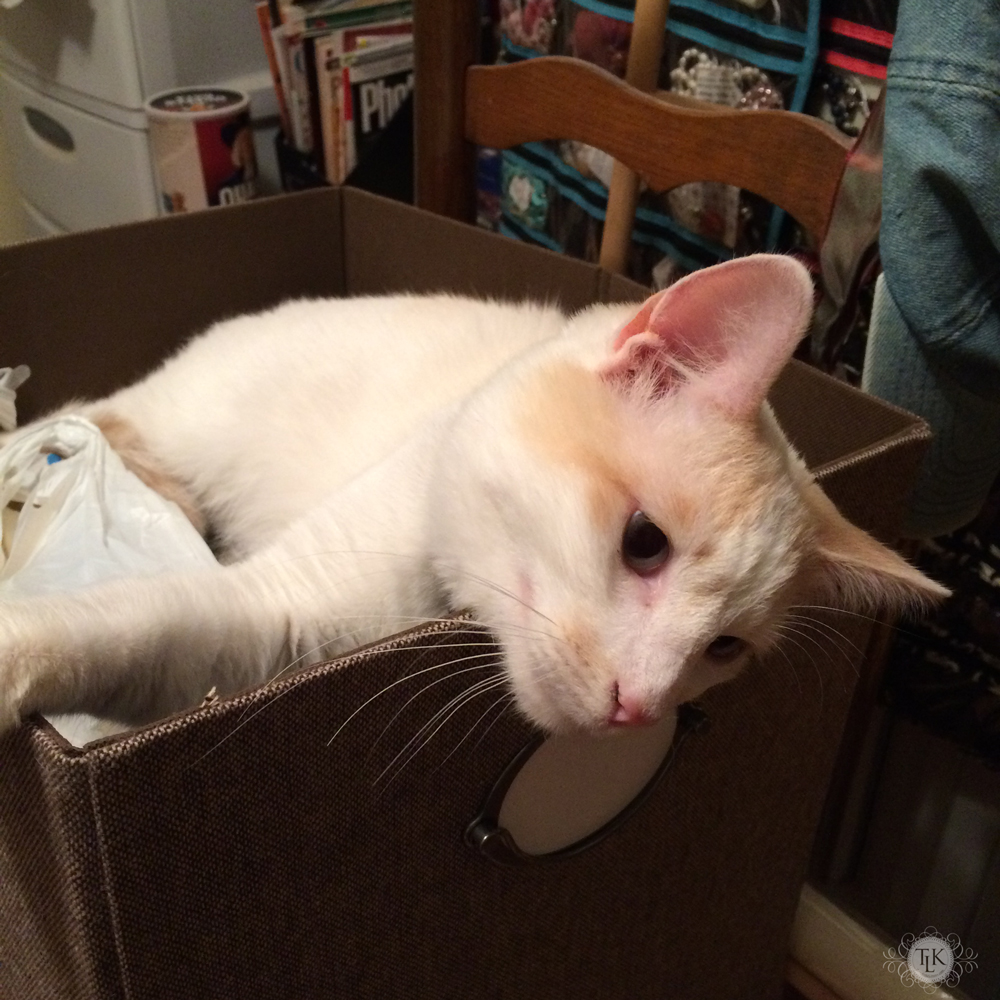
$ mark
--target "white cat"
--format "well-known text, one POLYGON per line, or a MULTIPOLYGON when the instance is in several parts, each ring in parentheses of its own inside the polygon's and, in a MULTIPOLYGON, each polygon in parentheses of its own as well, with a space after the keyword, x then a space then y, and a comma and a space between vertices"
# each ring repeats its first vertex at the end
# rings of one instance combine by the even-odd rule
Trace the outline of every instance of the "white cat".
POLYGON ((220 323, 141 382, 101 401, 72 407, 99 425, 130 467, 218 537, 227 564, 211 570, 114 582, 65 596, 9 602, 0 606, 0 726, 11 726, 27 713, 84 711, 137 724, 197 704, 212 686, 224 695, 262 682, 290 665, 319 661, 427 618, 468 607, 499 636, 511 689, 523 714, 550 731, 643 723, 737 673, 752 655, 774 645, 789 606, 808 600, 893 609, 942 597, 947 592, 840 516, 793 453, 763 400, 808 325, 814 292, 806 270, 789 258, 759 254, 697 272, 641 305, 594 306, 568 318, 553 307, 488 303, 444 296, 302 301, 220 323))

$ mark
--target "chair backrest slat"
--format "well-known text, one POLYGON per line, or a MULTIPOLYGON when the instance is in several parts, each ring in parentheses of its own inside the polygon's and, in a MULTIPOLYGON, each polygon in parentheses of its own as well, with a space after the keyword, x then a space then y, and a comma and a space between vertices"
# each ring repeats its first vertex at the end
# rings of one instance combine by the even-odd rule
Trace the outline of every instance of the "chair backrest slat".
POLYGON ((645 95, 600 68, 569 57, 543 57, 505 66, 472 66, 465 80, 465 135, 473 143, 500 148, 547 139, 575 139, 600 148, 638 173, 653 190, 663 191, 689 181, 716 181, 735 185, 758 194, 787 211, 815 237, 823 235, 850 141, 834 128, 811 116, 774 110, 739 110, 698 102, 672 100, 669 95, 645 95))

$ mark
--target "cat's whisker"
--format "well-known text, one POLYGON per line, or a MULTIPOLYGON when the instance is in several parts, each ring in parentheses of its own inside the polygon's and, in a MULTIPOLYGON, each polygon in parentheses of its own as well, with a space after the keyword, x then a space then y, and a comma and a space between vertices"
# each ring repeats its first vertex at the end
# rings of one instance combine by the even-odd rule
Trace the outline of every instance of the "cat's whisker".
POLYGON ((861 676, 857 660, 862 654, 858 650, 857 646, 838 633, 831 635, 814 626, 811 630, 817 633, 819 638, 814 635, 802 631, 802 629, 809 626, 809 622, 796 622, 785 627, 802 638, 812 642, 818 647, 825 651, 828 661, 834 667, 837 662, 830 647, 832 647, 847 664, 856 676, 861 676), (854 656, 844 645, 845 641, 859 656, 854 656))
POLYGON ((795 664, 784 647, 782 640, 784 637, 780 623, 774 627, 779 633, 779 638, 763 651, 762 655, 769 659, 775 656, 779 655, 790 668, 795 679, 799 695, 802 696, 804 692, 798 672, 795 668, 795 664))
POLYGON ((200 763, 217 750, 240 730, 276 701, 296 688, 290 687, 273 697, 268 699, 262 704, 248 717, 244 719, 242 713, 238 724, 230 732, 207 751, 190 764, 188 768, 192 767, 200 763))
POLYGON ((808 627, 824 635, 838 638, 851 646, 860 657, 864 655, 862 650, 842 632, 827 622, 807 616, 788 613, 786 617, 790 621, 794 621, 801 627, 808 627))
POLYGON ((828 624, 804 615, 786 614, 784 620, 785 627, 803 628, 820 634, 825 638, 844 644, 844 647, 852 647, 856 652, 860 651, 848 636, 828 624))
MULTIPOLYGON (((506 588, 478 574, 460 568, 451 564, 450 570, 484 586, 516 602, 529 611, 558 628, 558 623, 530 604, 523 600, 506 588)), ((368 555, 383 556, 389 558, 420 559, 425 557, 410 553, 393 553, 375 550, 328 550, 324 552, 297 556, 294 559, 315 558, 325 555, 368 555)), ((548 633, 541 633, 553 638, 561 640, 559 636, 548 633)))
MULTIPOLYGON (((423 645, 416 645, 407 647, 410 651, 423 651, 446 648, 471 648, 480 647, 499 648, 500 644, 496 640, 485 638, 482 642, 474 643, 467 641, 452 643, 430 643, 423 645)), ((280 679, 286 674, 291 671, 306 657, 332 643, 339 641, 344 636, 339 636, 312 648, 268 678, 266 683, 270 684, 280 679)), ((412 664, 416 666, 419 659, 412 664)), ((243 718, 242 713, 239 719, 243 718)))
POLYGON ((775 647, 774 651, 781 654, 785 661, 790 667, 796 682, 797 687, 800 698, 804 694, 801 680, 795 667, 794 662, 780 644, 775 647))
POLYGON ((412 746, 412 751, 408 754, 390 779, 386 786, 392 782, 455 714, 466 704, 480 695, 504 685, 506 681, 501 677, 492 677, 475 683, 457 695, 436 712, 410 739, 376 778, 373 784, 377 785, 412 746))
MULTIPOLYGON (((193 762, 191 766, 200 762, 213 752, 273 703, 295 688, 290 687, 257 707, 249 717, 244 718, 252 705, 248 705, 237 719, 238 723, 233 730, 204 754, 193 762)), ((389 689, 397 684, 423 673, 453 665, 456 661, 448 661, 419 671, 409 673, 386 687, 363 704, 357 711, 359 711, 389 689)), ((344 726, 353 718, 353 714, 340 727, 328 743, 328 747, 344 726)), ((415 649, 427 649, 442 648, 441 643, 424 647, 411 647, 415 649)), ((466 644, 451 644, 457 646, 461 646, 466 644)), ((493 655, 484 653, 480 656, 493 655)))
MULTIPOLYGON (((791 636, 797 636, 805 641, 812 643, 826 658, 829 664, 834 665, 836 661, 830 649, 810 634, 800 631, 798 626, 790 623, 787 623, 776 627, 784 639, 788 641, 792 641, 791 636)), ((804 647, 796 643, 807 657, 812 658, 804 647)), ((837 649, 843 655, 843 650, 837 649)))
MULTIPOLYGON (((476 574, 467 571, 463 571, 465 576, 498 593, 509 598, 528 610, 537 615, 557 628, 558 624, 552 619, 527 602, 518 597, 510 591, 491 581, 476 574)), ((561 638, 557 636, 550 636, 553 638, 561 638)))
MULTIPOLYGON (((433 624, 437 623, 449 625, 461 624, 461 619, 454 617, 435 617, 415 615, 370 614, 366 615, 354 614, 339 617, 338 621, 350 621, 361 620, 407 622, 417 626, 424 624, 433 624)), ((503 629, 521 634, 526 637, 539 637, 555 639, 562 641, 560 637, 541 629, 535 629, 520 623, 498 622, 477 616, 467 622, 471 625, 476 625, 492 630, 503 629)), ((363 626, 359 628, 343 635, 352 635, 363 630, 363 626)))
POLYGON ((828 605, 806 604, 789 605, 789 611, 801 610, 804 611, 822 611, 833 612, 863 619, 870 622, 891 626, 892 623, 865 613, 846 609, 840 607, 828 605))
MULTIPOLYGON (((298 665, 312 655, 335 643, 351 640, 366 629, 364 625, 346 632, 341 632, 306 650, 275 673, 270 679, 275 679, 298 665)), ((416 625, 438 623, 455 624, 456 618, 428 618, 420 616, 387 616, 372 614, 374 615, 360 615, 342 616, 341 620, 346 621, 361 619, 369 619, 375 621, 390 619, 399 622, 407 622, 416 625)), ((547 633, 524 626, 504 623, 502 627, 524 638, 558 638, 547 633)), ((491 623, 478 620, 474 623, 490 629, 491 623)))
MULTIPOLYGON (((435 773, 444 766, 468 739, 480 724, 497 706, 502 704, 512 698, 512 694, 508 692, 502 695, 494 701, 491 704, 476 720, 455 746, 442 760, 435 769, 435 773)), ((484 734, 488 733, 493 723, 486 727, 484 734)), ((473 749, 477 747, 481 741, 480 737, 473 749)), ((504 713, 498 713, 497 718, 504 713)))
MULTIPOLYGON (((494 661, 450 672, 444 676, 428 683, 404 702, 391 718, 380 734, 373 743, 369 751, 370 755, 399 717, 412 702, 435 686, 445 682, 458 675, 472 671, 493 668, 500 666, 500 661, 494 661)), ((463 660, 457 660, 445 665, 450 666, 463 660)))
POLYGON ((499 700, 503 705, 502 709, 481 734, 472 748, 473 753, 477 750, 493 727, 497 723, 516 701, 516 696, 512 691, 499 700))
MULTIPOLYGON (((446 726, 457 713, 481 695, 486 694, 497 689, 501 685, 489 685, 475 690, 471 690, 452 704, 449 711, 436 713, 437 725, 429 732, 425 726, 422 738, 412 749, 406 757, 398 766, 383 786, 383 791, 391 785, 428 745, 433 738, 446 726)), ((388 768, 374 781, 373 786, 377 784, 385 775, 388 768)))
MULTIPOLYGON (((362 629, 358 629, 350 632, 340 633, 311 647, 273 674, 268 680, 274 680, 303 663, 306 659, 332 645, 347 640, 352 640, 362 629)), ((408 647, 415 650, 439 648, 449 644, 429 644, 425 646, 418 646, 408 647)), ((497 639, 487 639, 481 645, 500 646, 497 639)), ((479 645, 465 641, 460 643, 450 644, 454 646, 466 646, 479 645)))
MULTIPOLYGON (((340 632, 335 636, 306 650, 271 676, 268 680, 275 680, 297 667, 314 654, 335 643, 351 640, 357 634, 364 631, 365 626, 360 626, 356 629, 348 632, 340 632)), ((415 625, 438 623, 452 625, 457 621, 453 618, 437 618, 414 615, 386 615, 372 614, 341 616, 341 621, 367 620, 378 621, 391 620, 398 623, 411 623, 415 625)), ((505 623, 503 627, 525 639, 550 638, 557 638, 546 632, 517 624, 512 625, 505 623)), ((423 647, 409 647, 413 650, 441 648, 447 644, 431 644, 423 647)), ((477 621, 483 627, 490 628, 490 622, 477 621)), ((491 640, 491 645, 500 646, 499 642, 491 640)), ((451 645, 473 645, 466 642, 451 645)), ((413 664, 418 666, 419 659, 413 664)))
POLYGON ((816 653, 803 645, 798 639, 808 642, 822 653, 829 663, 833 663, 831 650, 818 641, 814 636, 800 631, 796 625, 789 623, 776 627, 783 640, 796 646, 807 659, 815 661, 816 653))
MULTIPOLYGON (((558 624, 552 619, 507 589, 486 578, 467 570, 451 565, 451 570, 500 594, 516 602, 534 614, 558 628, 558 624)), ((349 549, 351 550, 325 550, 321 552, 297 555, 283 560, 289 562, 302 559, 317 558, 334 555, 358 555, 417 560, 426 558, 425 556, 412 553, 395 553, 377 550, 349 549)), ((560 638, 553 635, 549 637, 560 638)))
MULTIPOLYGON (((347 725, 367 706, 399 685, 414 677, 422 675, 432 671, 452 666, 459 662, 466 662, 472 659, 496 655, 492 652, 486 652, 472 655, 442 664, 436 664, 405 675, 393 681, 368 698, 344 720, 327 743, 329 747, 347 725)), ((488 666, 493 664, 484 664, 488 666)))
MULTIPOLYGON (((420 741, 422 736, 436 724, 443 717, 450 717, 453 712, 485 690, 491 690, 502 685, 499 677, 493 676, 474 682, 454 696, 434 713, 407 741, 376 780, 376 783, 411 746, 420 741)), ((423 742, 418 744, 423 747, 423 742)))
POLYGON ((828 636, 819 629, 815 629, 818 633, 820 638, 805 632, 801 631, 802 626, 810 623, 800 622, 794 625, 790 624, 785 626, 785 635, 792 633, 803 639, 811 642, 825 653, 828 662, 833 671, 833 675, 837 677, 843 677, 840 665, 845 662, 856 677, 860 677, 860 671, 855 657, 834 638, 828 636), (834 654, 834 650, 839 656, 839 660, 834 654), (820 639, 829 640, 821 643, 820 639))
POLYGON ((863 619, 874 624, 881 625, 901 634, 917 639, 923 638, 919 634, 908 630, 900 626, 898 620, 887 620, 862 613, 827 605, 792 605, 789 610, 805 610, 833 612, 863 619))
POLYGON ((823 675, 818 665, 813 657, 806 648, 789 634, 783 633, 783 641, 789 642, 796 646, 802 653, 804 658, 810 663, 816 672, 819 683, 821 706, 823 701, 823 675))
MULTIPOLYGON (((421 670, 413 671, 396 680, 370 698, 338 728, 329 742, 328 746, 355 714, 386 691, 400 683, 424 673, 439 669, 444 669, 460 662, 464 662, 475 657, 473 656, 450 660, 421 670)), ((289 688, 258 706, 249 717, 245 716, 253 705, 251 702, 238 717, 237 724, 231 732, 208 751, 193 763, 198 763, 220 746, 265 709, 294 688, 289 688)), ((441 643, 407 647, 412 650, 429 650, 447 648, 471 648, 478 645, 496 648, 497 643, 484 642, 475 644, 469 643, 441 643)), ((496 655, 492 652, 475 654, 480 657, 496 655)), ((268 682, 278 679, 277 675, 268 682)), ((484 664, 483 668, 493 665, 484 664)))

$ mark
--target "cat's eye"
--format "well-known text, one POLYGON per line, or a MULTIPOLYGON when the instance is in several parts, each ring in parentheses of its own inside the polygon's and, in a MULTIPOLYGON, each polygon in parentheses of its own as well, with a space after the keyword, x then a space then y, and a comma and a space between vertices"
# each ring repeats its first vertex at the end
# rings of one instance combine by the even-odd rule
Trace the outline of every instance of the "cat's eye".
POLYGON ((664 532, 641 511, 636 511, 631 515, 623 533, 622 544, 622 553, 624 561, 631 569, 640 574, 650 574, 664 564, 670 553, 670 543, 664 532))
POLYGON ((735 636, 729 635, 720 635, 706 647, 705 655, 711 659, 722 662, 733 660, 743 652, 747 646, 745 641, 735 636))

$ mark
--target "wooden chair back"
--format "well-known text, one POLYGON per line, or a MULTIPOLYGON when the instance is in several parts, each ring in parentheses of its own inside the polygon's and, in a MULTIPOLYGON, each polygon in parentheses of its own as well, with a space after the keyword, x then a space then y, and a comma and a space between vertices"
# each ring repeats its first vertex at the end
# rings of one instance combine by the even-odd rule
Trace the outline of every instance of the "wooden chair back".
MULTIPOLYGON (((437 213, 472 222, 475 202, 475 145, 506 148, 530 141, 573 139, 603 149, 657 192, 691 181, 717 181, 749 190, 785 210, 817 241, 825 232, 851 141, 831 125, 806 114, 773 110, 737 110, 662 92, 648 92, 582 60, 548 55, 505 66, 476 65, 480 27, 477 3, 467 0, 415 0, 416 66, 415 172, 417 205, 437 213)), ((634 193, 615 239, 627 244, 634 210, 634 193)), ((660 47, 668 0, 639 0, 658 4, 660 47)), ((609 259, 624 261, 624 244, 609 256, 602 247, 602 265, 609 259)), ((613 210, 609 205, 607 232, 613 210)))

